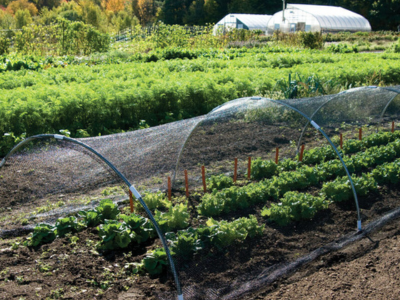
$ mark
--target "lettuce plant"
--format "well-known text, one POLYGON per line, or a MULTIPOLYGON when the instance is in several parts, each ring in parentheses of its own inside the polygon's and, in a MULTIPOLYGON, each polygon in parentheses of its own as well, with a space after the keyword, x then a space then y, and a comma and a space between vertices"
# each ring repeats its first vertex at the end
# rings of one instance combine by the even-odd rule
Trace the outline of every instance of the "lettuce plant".
POLYGON ((33 232, 24 243, 25 246, 30 246, 35 247, 41 244, 48 243, 52 242, 56 237, 56 231, 55 227, 47 224, 40 224, 36 225, 33 232))
POLYGON ((136 234, 129 229, 126 224, 113 220, 109 220, 104 224, 103 224, 98 227, 99 231, 99 235, 102 240, 100 247, 100 249, 104 249, 111 250, 118 248, 126 248, 133 239, 135 238, 136 234))
POLYGON ((55 226, 56 228, 57 235, 61 237, 65 236, 67 233, 80 231, 80 230, 84 228, 84 224, 78 222, 77 218, 73 216, 68 217, 64 218, 59 218, 56 222, 55 226))
POLYGON ((99 214, 101 220, 115 220, 117 215, 119 214, 119 211, 117 205, 112 202, 112 200, 108 199, 105 199, 101 200, 99 205, 100 206, 96 207, 96 210, 99 214))

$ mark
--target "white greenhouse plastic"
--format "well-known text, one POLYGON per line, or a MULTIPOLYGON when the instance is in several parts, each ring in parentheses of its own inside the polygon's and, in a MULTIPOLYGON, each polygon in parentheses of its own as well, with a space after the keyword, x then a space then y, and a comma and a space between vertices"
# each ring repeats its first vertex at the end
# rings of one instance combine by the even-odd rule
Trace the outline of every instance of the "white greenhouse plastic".
POLYGON ((265 32, 267 31, 268 23, 272 16, 270 15, 246 14, 229 14, 218 22, 216 24, 214 27, 214 34, 228 30, 234 28, 238 29, 257 30, 261 30, 265 32))
POLYGON ((370 23, 363 16, 341 7, 331 6, 317 5, 287 4, 287 8, 283 11, 275 13, 271 18, 268 25, 268 34, 272 34, 275 30, 279 30, 283 32, 310 31, 332 32, 345 31, 357 32, 360 31, 371 31, 370 23))

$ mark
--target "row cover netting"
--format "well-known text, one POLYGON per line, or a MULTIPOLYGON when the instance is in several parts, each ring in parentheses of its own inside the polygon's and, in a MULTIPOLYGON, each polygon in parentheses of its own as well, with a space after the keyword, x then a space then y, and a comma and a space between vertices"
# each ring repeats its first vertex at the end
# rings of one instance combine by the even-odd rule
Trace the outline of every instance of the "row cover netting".
MULTIPOLYGON (((279 150, 279 161, 298 156, 302 144, 305 150, 328 144, 326 139, 300 114, 290 107, 299 110, 317 123, 338 146, 338 133, 343 133, 344 139, 358 139, 362 127, 362 134, 367 135, 382 129, 390 131, 390 122, 399 122, 400 106, 400 86, 390 87, 363 87, 332 95, 302 99, 290 99, 279 102, 259 97, 250 97, 233 100, 215 109, 206 115, 199 117, 132 132, 99 137, 78 139, 105 157, 143 194, 167 189, 167 177, 173 178, 173 192, 175 196, 184 195, 184 170, 188 171, 190 193, 196 192, 189 202, 192 207, 197 206, 202 182, 201 165, 206 167, 206 176, 224 174, 232 176, 234 168, 234 159, 238 158, 238 181, 247 179, 247 163, 249 157, 275 160, 277 147, 279 150)), ((31 141, 11 154, 0 169, 0 230, 21 230, 22 226, 30 226, 43 221, 51 222, 57 217, 83 208, 95 206, 101 199, 110 198, 116 201, 128 200, 128 188, 110 167, 88 150, 66 141, 47 138, 31 141)), ((268 231, 267 236, 251 242, 243 252, 232 249, 207 257, 196 258, 189 262, 175 257, 186 298, 200 299, 223 298, 234 298, 234 289, 240 289, 246 281, 256 277, 267 268, 271 268, 275 262, 272 249, 268 248, 264 263, 252 264, 247 262, 255 252, 255 261, 261 262, 259 248, 274 246, 265 240, 272 239, 275 233, 268 231), (242 263, 247 266, 244 275, 236 266, 242 263), (230 251, 236 255, 232 259, 225 254, 230 251), (228 282, 230 277, 236 279, 233 284, 228 282)), ((256 210, 248 209, 217 218, 230 220, 250 214, 257 214, 256 210)), ((293 253, 301 254, 315 248, 300 249, 293 245, 290 254, 282 256, 282 260, 293 260, 293 253)), ((352 206, 349 212, 355 217, 349 221, 348 231, 354 230, 356 215, 352 206)), ((316 232, 323 237, 323 225, 315 227, 316 232)), ((286 232, 279 232, 281 240, 291 235, 286 232)), ((330 241, 331 237, 316 241, 315 247, 320 243, 330 241)), ((170 296, 160 292, 161 298, 170 296)), ((347 232, 338 231, 339 236, 347 232)))

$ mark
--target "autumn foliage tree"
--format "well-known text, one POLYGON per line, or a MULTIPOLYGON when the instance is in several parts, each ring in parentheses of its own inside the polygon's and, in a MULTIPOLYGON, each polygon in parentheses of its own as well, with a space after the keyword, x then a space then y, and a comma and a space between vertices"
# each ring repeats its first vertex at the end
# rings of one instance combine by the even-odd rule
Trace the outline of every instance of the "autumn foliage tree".
POLYGON ((144 25, 148 24, 153 18, 155 14, 154 4, 154 0, 138 0, 138 11, 139 19, 141 24, 144 25))
POLYGON ((31 16, 34 16, 38 14, 38 10, 34 4, 29 2, 27 1, 29 0, 17 0, 9 3, 8 7, 7 5, 7 9, 11 14, 15 15, 18 10, 28 10, 31 16))
POLYGON ((124 0, 104 0, 102 4, 102 5, 106 10, 111 11, 115 13, 116 13, 123 10, 124 8, 124 0))

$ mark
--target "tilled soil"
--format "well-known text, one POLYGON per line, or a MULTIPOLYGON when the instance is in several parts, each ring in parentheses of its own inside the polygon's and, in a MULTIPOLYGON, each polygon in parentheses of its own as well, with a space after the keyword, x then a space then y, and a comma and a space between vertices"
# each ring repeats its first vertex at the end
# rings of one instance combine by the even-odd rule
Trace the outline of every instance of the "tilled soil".
POLYGON ((281 280, 268 287, 265 291, 248 296, 246 299, 350 299, 400 299, 400 220, 395 220, 378 231, 363 239, 337 252, 326 255, 300 269, 296 273, 281 280))
MULTIPOLYGON (((118 299, 118 297, 136 297, 133 299, 156 299, 160 296, 170 295, 173 299, 174 287, 171 275, 165 274, 158 278, 132 275, 125 266, 129 263, 141 261, 147 251, 159 245, 159 241, 132 246, 129 250, 107 251, 97 251, 94 245, 100 240, 96 229, 90 229, 75 234, 79 239, 74 246, 70 237, 59 238, 52 243, 35 248, 21 247, 15 251, 10 248, 11 240, 3 240, 0 244, 0 299, 10 299, 22 297, 26 299, 60 298, 69 299, 118 299)), ((216 299, 232 292, 268 268, 290 262, 355 230, 356 224, 355 205, 351 202, 338 204, 332 204, 329 209, 319 212, 312 220, 296 222, 284 227, 280 227, 272 223, 268 223, 262 237, 249 239, 242 243, 238 243, 220 251, 213 249, 201 252, 189 262, 177 261, 180 277, 187 299, 216 299)), ((363 218, 365 223, 398 206, 400 190, 395 186, 385 186, 380 188, 380 192, 372 193, 367 197, 361 197, 360 202, 363 218)), ((305 268, 302 272, 308 276, 314 276, 312 270, 326 269, 328 275, 333 264, 339 264, 342 259, 351 260, 357 256, 343 256, 344 250, 337 254, 331 254, 305 268)), ((270 293, 279 293, 279 283, 263 293, 246 298, 263 297, 268 298, 270 293)), ((258 222, 266 222, 257 213, 258 222)), ((224 216, 229 219, 237 216, 224 216)), ((378 261, 370 259, 375 265, 378 261)), ((334 281, 338 278, 330 277, 334 281)), ((322 290, 315 287, 315 291, 322 290)))

